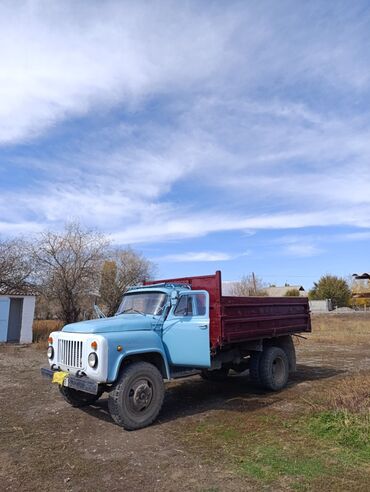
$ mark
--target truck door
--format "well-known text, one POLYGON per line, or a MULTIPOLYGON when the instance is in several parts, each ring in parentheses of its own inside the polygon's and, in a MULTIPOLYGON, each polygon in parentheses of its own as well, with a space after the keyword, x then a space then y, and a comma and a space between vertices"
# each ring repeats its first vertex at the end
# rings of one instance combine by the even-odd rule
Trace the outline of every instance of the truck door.
POLYGON ((180 294, 177 304, 171 308, 170 312, 163 326, 163 342, 170 364, 177 365, 195 367, 210 367, 210 336, 209 331, 210 327, 209 312, 209 295, 207 291, 190 291, 180 292, 180 294))

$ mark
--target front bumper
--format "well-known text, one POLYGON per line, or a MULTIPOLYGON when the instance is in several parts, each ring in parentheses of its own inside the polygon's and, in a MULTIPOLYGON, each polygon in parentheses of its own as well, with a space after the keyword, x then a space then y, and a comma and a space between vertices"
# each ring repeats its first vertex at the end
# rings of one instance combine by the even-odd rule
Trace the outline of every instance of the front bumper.
MULTIPOLYGON (((81 376, 79 377, 71 375, 68 375, 64 381, 64 386, 66 386, 74 389, 80 391, 95 395, 98 394, 99 389, 99 385, 94 381, 86 376, 81 376)), ((54 374, 56 371, 49 368, 41 368, 41 375, 49 379, 52 379, 54 374)))

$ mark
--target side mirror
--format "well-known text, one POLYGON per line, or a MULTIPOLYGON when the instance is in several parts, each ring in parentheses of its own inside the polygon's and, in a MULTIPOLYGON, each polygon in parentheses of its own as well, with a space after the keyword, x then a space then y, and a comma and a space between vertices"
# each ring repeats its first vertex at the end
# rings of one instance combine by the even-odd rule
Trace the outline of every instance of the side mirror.
POLYGON ((178 299, 178 295, 177 291, 172 291, 171 294, 171 306, 173 306, 177 304, 178 299))

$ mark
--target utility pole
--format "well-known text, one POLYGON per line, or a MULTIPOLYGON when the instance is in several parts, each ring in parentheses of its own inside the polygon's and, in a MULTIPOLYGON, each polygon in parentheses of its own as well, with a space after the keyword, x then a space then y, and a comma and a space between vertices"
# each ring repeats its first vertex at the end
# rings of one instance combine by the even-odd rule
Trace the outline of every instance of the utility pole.
POLYGON ((255 274, 256 273, 252 272, 252 278, 253 282, 254 290, 255 295, 257 295, 257 290, 256 281, 255 274))

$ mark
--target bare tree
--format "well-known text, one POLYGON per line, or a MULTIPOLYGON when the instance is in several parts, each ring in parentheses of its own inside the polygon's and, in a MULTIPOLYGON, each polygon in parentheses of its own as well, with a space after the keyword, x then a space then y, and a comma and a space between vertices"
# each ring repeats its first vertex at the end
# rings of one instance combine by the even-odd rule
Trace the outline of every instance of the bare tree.
POLYGON ((155 269, 154 264, 139 253, 130 248, 116 249, 112 251, 110 260, 105 262, 103 266, 100 289, 100 297, 103 305, 108 316, 114 315, 117 311, 123 294, 129 286, 140 284, 153 277, 155 269))
POLYGON ((82 228, 78 223, 68 223, 61 233, 55 232, 43 232, 34 247, 34 256, 38 271, 38 276, 40 288, 47 299, 56 304, 58 317, 66 323, 76 322, 80 318, 88 297, 92 298, 98 291, 102 266, 108 246, 108 241, 103 235, 97 232, 82 228))
POLYGON ((10 291, 21 290, 28 286, 34 271, 34 266, 32 260, 32 256, 29 243, 19 238, 17 239, 0 241, 0 290, 5 290, 10 291))
POLYGON ((235 282, 232 287, 231 291, 232 295, 244 297, 245 296, 267 296, 266 289, 265 291, 266 286, 262 279, 258 277, 253 274, 249 275, 244 275, 239 282, 235 282))

